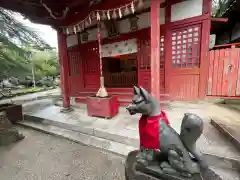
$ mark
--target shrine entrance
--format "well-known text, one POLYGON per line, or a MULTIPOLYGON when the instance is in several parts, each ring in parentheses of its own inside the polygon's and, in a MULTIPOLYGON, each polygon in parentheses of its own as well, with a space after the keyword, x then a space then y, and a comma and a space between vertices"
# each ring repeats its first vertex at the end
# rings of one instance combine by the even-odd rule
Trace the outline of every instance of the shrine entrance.
POLYGON ((105 85, 108 88, 132 88, 133 86, 138 84, 138 77, 137 44, 137 39, 129 39, 127 40, 119 41, 112 43, 108 44, 104 44, 102 47, 103 72, 105 85))
POLYGON ((137 55, 138 54, 134 53, 132 54, 120 55, 116 56, 108 57, 103 58, 103 73, 105 81, 105 86, 109 88, 130 88, 133 86, 138 84, 137 69, 137 55))

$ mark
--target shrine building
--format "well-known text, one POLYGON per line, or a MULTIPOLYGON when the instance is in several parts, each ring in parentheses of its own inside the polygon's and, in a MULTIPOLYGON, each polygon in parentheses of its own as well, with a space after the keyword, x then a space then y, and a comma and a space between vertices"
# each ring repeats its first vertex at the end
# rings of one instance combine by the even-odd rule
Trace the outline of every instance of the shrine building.
POLYGON ((58 49, 60 58, 61 72, 61 84, 64 102, 64 107, 69 107, 74 100, 77 103, 86 103, 86 98, 91 95, 95 95, 100 87, 100 78, 101 72, 104 79, 104 84, 108 94, 118 96, 119 105, 126 105, 130 103, 133 94, 132 89, 133 85, 141 86, 152 93, 157 98, 163 101, 167 98, 174 100, 195 100, 204 99, 206 95, 208 74, 209 57, 209 46, 211 22, 211 0, 91 0, 93 1, 85 0, 32 0, 30 1, 4 0, 0 4, 1 7, 23 13, 28 18, 34 22, 50 25, 58 31, 58 49))

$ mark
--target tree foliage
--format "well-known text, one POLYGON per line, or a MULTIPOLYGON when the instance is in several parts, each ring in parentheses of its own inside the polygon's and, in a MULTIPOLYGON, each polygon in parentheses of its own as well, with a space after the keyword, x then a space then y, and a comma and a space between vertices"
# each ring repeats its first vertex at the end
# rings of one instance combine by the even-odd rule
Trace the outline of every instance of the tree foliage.
POLYGON ((233 0, 213 0, 213 5, 212 10, 214 18, 215 17, 221 17, 224 12, 232 1, 233 0))
POLYGON ((21 70, 24 72, 28 67, 26 64, 28 59, 31 54, 31 51, 26 50, 26 46, 32 49, 36 49, 41 50, 46 49, 50 49, 50 47, 40 36, 35 30, 27 26, 20 22, 14 17, 18 14, 8 10, 6 10, 0 7, 0 77, 6 76, 14 70, 21 70))
POLYGON ((43 77, 56 76, 59 74, 59 68, 57 52, 55 51, 38 51, 40 52, 35 52, 32 56, 31 62, 32 60, 32 65, 33 65, 36 76, 39 78, 43 77))

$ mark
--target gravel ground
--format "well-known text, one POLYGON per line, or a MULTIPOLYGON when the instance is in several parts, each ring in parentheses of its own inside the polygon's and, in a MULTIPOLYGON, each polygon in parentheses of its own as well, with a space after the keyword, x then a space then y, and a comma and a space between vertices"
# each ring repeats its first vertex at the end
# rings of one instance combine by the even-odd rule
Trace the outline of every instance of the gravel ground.
POLYGON ((22 141, 7 147, 0 147, 0 179, 3 180, 124 180, 124 160, 122 157, 90 147, 71 142, 70 141, 53 136, 45 134, 28 129, 18 128, 27 137, 22 141))

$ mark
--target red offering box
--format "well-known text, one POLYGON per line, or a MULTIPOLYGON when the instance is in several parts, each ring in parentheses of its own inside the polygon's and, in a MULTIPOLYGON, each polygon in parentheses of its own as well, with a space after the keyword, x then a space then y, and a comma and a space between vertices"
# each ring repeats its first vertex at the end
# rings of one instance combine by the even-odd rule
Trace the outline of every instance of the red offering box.
POLYGON ((119 104, 117 96, 113 96, 104 98, 95 97, 91 96, 87 98, 87 107, 88 115, 91 116, 107 118, 111 118, 117 115, 119 111, 119 104))

